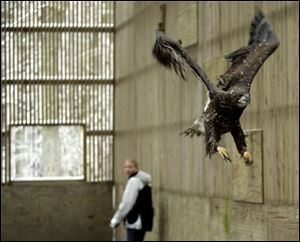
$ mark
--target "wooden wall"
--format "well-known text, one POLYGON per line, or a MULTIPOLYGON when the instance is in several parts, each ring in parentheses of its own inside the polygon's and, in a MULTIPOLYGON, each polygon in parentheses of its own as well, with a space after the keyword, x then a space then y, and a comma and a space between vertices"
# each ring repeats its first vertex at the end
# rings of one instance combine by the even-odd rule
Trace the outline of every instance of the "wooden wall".
MULTIPOLYGON (((122 160, 127 157, 135 157, 140 163, 141 168, 153 176, 154 199, 156 214, 153 232, 147 234, 147 240, 272 240, 295 240, 299 238, 299 181, 299 135, 299 62, 298 58, 299 46, 299 2, 123 2, 116 2, 116 52, 115 119, 114 175, 117 202, 120 200, 126 179, 122 169, 122 160), (249 27, 254 14, 255 5, 258 5, 270 20, 281 42, 279 49, 269 58, 258 73, 251 87, 252 102, 241 118, 242 127, 249 131, 248 144, 253 153, 255 165, 246 171, 230 135, 225 135, 224 143, 233 159, 233 164, 227 163, 215 155, 211 160, 205 155, 203 138, 184 138, 178 134, 202 112, 206 97, 204 86, 190 74, 187 82, 182 81, 172 72, 158 65, 152 56, 151 52, 157 27, 163 16, 159 7, 166 3, 166 32, 171 38, 178 39, 190 35, 188 50, 191 54, 207 71, 212 78, 222 70, 223 55, 247 44, 249 36, 249 27), (243 188, 251 190, 254 182, 257 199, 252 199, 241 193, 243 188), (196 12, 196 21, 190 21, 194 7, 196 12), (188 35, 188 31, 195 31, 195 25, 197 32, 196 39, 194 34, 188 35), (185 18, 189 21, 183 29, 185 18)), ((117 239, 124 239, 124 230, 122 226, 117 232, 117 239)))

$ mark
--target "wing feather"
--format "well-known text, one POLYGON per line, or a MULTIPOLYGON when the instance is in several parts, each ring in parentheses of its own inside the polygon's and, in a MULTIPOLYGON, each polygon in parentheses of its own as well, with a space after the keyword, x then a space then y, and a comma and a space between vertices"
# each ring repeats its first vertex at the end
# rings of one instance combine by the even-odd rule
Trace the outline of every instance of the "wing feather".
POLYGON ((152 51, 154 56, 159 62, 161 64, 168 68, 173 68, 177 74, 181 76, 185 81, 185 68, 186 64, 188 65, 197 78, 203 82, 210 93, 215 93, 216 90, 213 84, 208 78, 206 74, 195 61, 194 62, 188 53, 179 43, 174 41, 169 38, 163 33, 160 31, 156 31, 156 40, 152 51))
POLYGON ((217 87, 225 91, 229 90, 238 86, 248 92, 250 91, 250 86, 254 77, 264 62, 276 49, 279 46, 279 42, 275 32, 273 30, 271 25, 263 13, 257 8, 254 20, 252 22, 250 30, 250 37, 249 41, 248 46, 243 47, 225 56, 231 63, 230 67, 228 68, 226 72, 219 77, 219 81, 217 87))

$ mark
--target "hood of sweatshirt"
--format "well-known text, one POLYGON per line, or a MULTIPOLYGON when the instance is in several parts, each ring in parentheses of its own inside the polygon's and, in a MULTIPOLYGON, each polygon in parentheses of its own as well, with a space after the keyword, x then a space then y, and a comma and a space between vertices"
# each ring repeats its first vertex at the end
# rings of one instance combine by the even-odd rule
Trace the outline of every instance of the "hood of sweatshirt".
POLYGON ((151 176, 147 173, 143 171, 138 171, 134 177, 140 180, 143 184, 148 185, 150 184, 152 179, 151 180, 151 176))

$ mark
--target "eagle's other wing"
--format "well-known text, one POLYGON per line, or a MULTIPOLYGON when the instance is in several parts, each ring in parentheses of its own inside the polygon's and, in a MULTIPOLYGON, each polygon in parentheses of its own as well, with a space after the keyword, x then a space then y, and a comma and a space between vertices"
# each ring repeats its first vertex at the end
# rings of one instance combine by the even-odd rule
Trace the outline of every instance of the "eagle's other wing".
POLYGON ((168 68, 173 68, 178 75, 180 75, 185 81, 185 76, 184 74, 185 70, 184 68, 186 62, 198 79, 202 80, 206 87, 210 93, 215 93, 215 87, 211 81, 210 81, 205 73, 198 64, 194 62, 188 53, 179 43, 174 41, 169 38, 163 33, 160 31, 156 31, 156 40, 152 51, 155 58, 163 65, 168 68))
POLYGON ((263 13, 257 8, 254 20, 252 22, 250 32, 250 39, 248 45, 237 50, 225 56, 231 63, 230 67, 228 68, 226 72, 219 77, 219 81, 217 87, 225 91, 230 90, 237 87, 243 89, 243 91, 250 92, 250 86, 254 77, 264 62, 276 49, 279 45, 279 41, 276 35, 267 19, 263 13))

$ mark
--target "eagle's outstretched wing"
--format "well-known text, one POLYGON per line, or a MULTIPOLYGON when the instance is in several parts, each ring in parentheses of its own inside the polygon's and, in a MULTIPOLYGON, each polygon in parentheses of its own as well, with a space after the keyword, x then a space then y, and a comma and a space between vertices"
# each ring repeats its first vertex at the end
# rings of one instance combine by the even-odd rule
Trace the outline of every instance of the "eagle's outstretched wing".
POLYGON ((178 75, 180 75, 185 80, 185 71, 184 67, 186 62, 198 79, 202 80, 205 85, 207 89, 211 94, 215 92, 215 87, 211 81, 210 81, 205 73, 198 64, 194 62, 188 53, 179 43, 174 41, 167 37, 164 33, 160 31, 156 31, 156 39, 155 44, 152 51, 155 58, 164 66, 169 68, 173 68, 178 75))
POLYGON ((241 89, 245 92, 249 92, 252 81, 257 72, 266 59, 274 52, 279 45, 278 39, 270 24, 264 14, 257 8, 254 20, 252 22, 250 32, 250 39, 248 45, 237 50, 225 56, 231 63, 230 67, 228 68, 226 72, 219 77, 219 81, 217 87, 225 91, 230 90, 237 88, 241 89))

